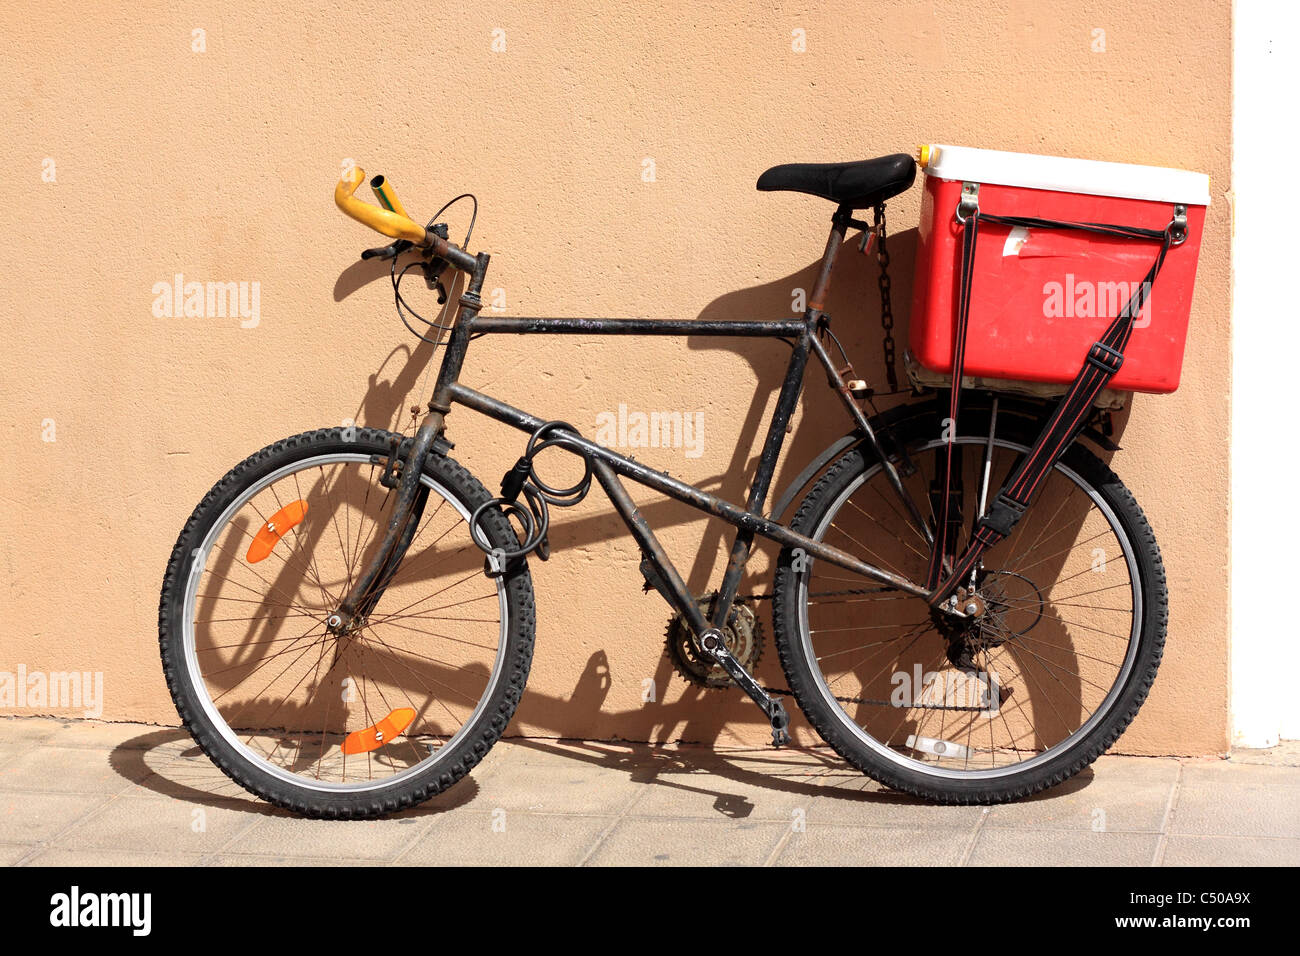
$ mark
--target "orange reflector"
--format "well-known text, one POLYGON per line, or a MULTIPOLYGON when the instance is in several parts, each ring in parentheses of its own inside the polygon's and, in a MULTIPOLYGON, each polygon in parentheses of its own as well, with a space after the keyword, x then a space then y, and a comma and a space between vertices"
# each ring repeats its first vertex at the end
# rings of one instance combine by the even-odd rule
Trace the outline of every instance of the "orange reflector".
POLYGON ((286 505, 274 514, 259 531, 250 545, 246 557, 251 564, 264 560, 272 551, 283 535, 302 521, 308 509, 307 503, 302 499, 286 505))
POLYGON ((399 708, 394 710, 376 724, 350 734, 346 737, 341 747, 343 753, 349 755, 373 751, 401 735, 417 716, 415 710, 408 708, 399 708))

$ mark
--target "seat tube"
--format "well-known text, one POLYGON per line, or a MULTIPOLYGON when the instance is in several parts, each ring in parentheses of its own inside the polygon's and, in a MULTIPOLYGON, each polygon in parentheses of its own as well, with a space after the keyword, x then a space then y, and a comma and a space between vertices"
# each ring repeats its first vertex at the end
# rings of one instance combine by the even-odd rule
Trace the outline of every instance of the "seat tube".
MULTIPOLYGON (((795 345, 768 431, 745 509, 754 514, 761 514, 784 442, 785 435, 802 390, 804 376, 811 351, 812 332, 810 327, 795 345)), ((741 528, 737 533, 712 616, 712 625, 721 628, 725 623, 732 606, 752 548, 754 532, 741 528)))
MULTIPOLYGON (((825 318, 824 308, 838 251, 844 240, 851 209, 842 205, 835 213, 816 282, 810 295, 805 313, 806 324, 804 333, 795 345, 773 416, 746 506, 748 511, 759 515, 762 511, 790 421, 802 390, 804 376, 818 326, 825 318)), ((713 610, 711 625, 722 628, 729 615, 751 552, 754 533, 741 528, 737 533, 713 610)))
POLYGON ((810 294, 806 314, 813 324, 822 317, 826 298, 829 292, 833 270, 839 249, 845 238, 848 220, 851 216, 852 210, 845 206, 840 206, 832 218, 832 226, 821 262, 818 277, 810 294))

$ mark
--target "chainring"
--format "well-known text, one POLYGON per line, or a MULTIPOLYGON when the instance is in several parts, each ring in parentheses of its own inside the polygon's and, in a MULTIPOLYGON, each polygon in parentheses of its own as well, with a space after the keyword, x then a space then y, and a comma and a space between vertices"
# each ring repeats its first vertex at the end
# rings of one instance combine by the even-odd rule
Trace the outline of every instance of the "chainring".
MULTIPOLYGON (((723 667, 712 660, 700 646, 696 636, 678 612, 669 621, 666 632, 666 654, 677 673, 690 682, 709 689, 718 689, 732 686, 731 678, 723 667)), ((752 674, 763 650, 763 629, 752 608, 744 604, 734 603, 722 630, 727 651, 752 674)), ((710 618, 717 595, 711 592, 698 599, 698 606, 706 618, 710 618)))

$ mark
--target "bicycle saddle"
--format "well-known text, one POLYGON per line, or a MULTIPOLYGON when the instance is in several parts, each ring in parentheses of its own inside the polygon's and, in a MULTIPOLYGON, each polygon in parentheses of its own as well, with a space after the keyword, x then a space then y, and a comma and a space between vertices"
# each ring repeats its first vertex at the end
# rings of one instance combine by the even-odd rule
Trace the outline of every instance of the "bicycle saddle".
POLYGON ((856 162, 819 164, 811 163, 784 164, 770 168, 759 177, 756 186, 759 191, 791 191, 814 195, 856 209, 872 207, 908 189, 914 181, 917 165, 909 154, 893 154, 877 158, 856 162))

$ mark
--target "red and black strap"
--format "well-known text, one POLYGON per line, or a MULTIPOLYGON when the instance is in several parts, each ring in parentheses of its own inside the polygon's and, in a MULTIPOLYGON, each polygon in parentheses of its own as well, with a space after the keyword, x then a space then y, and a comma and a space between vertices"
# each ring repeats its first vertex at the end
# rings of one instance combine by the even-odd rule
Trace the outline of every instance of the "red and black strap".
POLYGON ((942 603, 970 573, 985 551, 1005 539, 1026 511, 1040 485, 1084 425, 1095 398, 1120 369, 1135 320, 1141 312, 1170 247, 1185 239, 1185 227, 1176 212, 1175 219, 1163 230, 1093 223, 1078 223, 1022 217, 1005 217, 974 211, 958 219, 963 229, 962 260, 954 337, 950 421, 945 423, 947 439, 943 458, 944 494, 938 501, 936 520, 940 533, 936 534, 927 576, 927 587, 932 590, 931 605, 942 603), (976 240, 981 220, 1001 225, 1074 230, 1161 243, 1161 247, 1145 278, 1103 335, 1089 349, 1082 368, 1041 431, 1035 443, 977 523, 971 540, 959 558, 946 554, 947 524, 959 400, 964 363, 976 240))
POLYGON ((945 562, 951 558, 947 553, 950 542, 949 527, 956 428, 960 409, 961 379, 964 364, 976 242, 978 237, 979 217, 977 211, 963 222, 962 256, 952 362, 953 376, 950 394, 948 419, 944 423, 943 479, 936 507, 936 529, 927 575, 926 588, 933 590, 941 579, 945 562))

